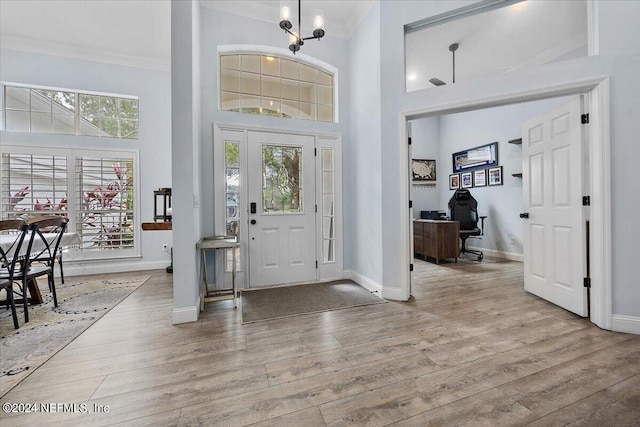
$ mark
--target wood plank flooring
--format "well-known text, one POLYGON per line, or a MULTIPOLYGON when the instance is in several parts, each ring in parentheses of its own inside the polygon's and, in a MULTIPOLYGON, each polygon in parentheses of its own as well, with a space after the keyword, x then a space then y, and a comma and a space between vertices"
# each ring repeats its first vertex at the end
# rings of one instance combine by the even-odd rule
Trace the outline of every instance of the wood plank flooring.
POLYGON ((15 388, 1 402, 86 404, 90 412, 97 405, 110 408, 108 413, 0 413, 1 426, 68 425, 236 426, 443 425, 515 425, 548 426, 573 424, 586 425, 640 426, 640 336, 602 331, 591 323, 523 291, 522 263, 486 260, 481 263, 463 259, 457 263, 434 264, 416 260, 412 300, 405 303, 394 302, 242 325, 239 311, 234 310, 231 301, 208 303, 198 323, 171 326, 172 294, 171 276, 161 271, 154 271, 150 280, 15 388))

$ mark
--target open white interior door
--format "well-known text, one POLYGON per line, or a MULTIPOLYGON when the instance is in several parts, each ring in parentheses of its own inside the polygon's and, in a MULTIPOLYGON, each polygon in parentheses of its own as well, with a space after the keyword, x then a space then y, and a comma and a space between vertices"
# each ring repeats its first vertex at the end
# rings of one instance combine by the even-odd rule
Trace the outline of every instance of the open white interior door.
POLYGON ((523 204, 524 238, 524 286, 527 291, 581 316, 587 316, 587 292, 583 282, 586 270, 585 217, 582 204, 583 188, 583 159, 584 127, 581 123, 582 97, 577 97, 570 102, 526 122, 523 126, 523 204))

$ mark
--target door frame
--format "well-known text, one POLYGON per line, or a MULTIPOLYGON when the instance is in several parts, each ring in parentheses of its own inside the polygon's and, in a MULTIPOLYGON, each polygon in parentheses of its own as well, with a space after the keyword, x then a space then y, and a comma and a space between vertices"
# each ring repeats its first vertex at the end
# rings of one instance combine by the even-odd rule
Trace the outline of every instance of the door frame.
MULTIPOLYGON (((225 168, 224 133, 229 133, 233 135, 233 140, 239 143, 240 168, 241 180, 245 179, 248 168, 248 132, 259 132, 306 136, 315 137, 314 145, 317 151, 324 147, 334 148, 334 164, 340 166, 336 169, 334 179, 335 183, 335 261, 325 263, 319 258, 316 274, 316 281, 324 281, 344 279, 343 252, 342 169, 342 135, 332 133, 308 132, 289 129, 273 128, 233 124, 213 123, 213 172, 214 214, 213 223, 215 235, 226 234, 225 214, 226 204, 225 176, 224 172, 225 168)), ((248 270, 249 266, 248 213, 248 190, 247 185, 240 185, 240 208, 242 213, 239 226, 241 270, 236 273, 236 289, 250 289, 248 270)), ((215 284, 230 282, 231 273, 224 273, 223 257, 216 256, 215 265, 215 284)), ((319 208, 315 220, 316 234, 316 254, 317 258, 321 257, 320 245, 322 244, 322 213, 319 208)), ((315 156, 315 195, 317 204, 320 189, 318 185, 318 164, 320 157, 315 156)))
MULTIPOLYGON (((450 103, 428 108, 400 112, 399 138, 401 151, 399 172, 401 181, 410 179, 410 171, 408 165, 409 147, 406 143, 408 132, 408 121, 436 115, 441 115, 563 96, 588 94, 586 105, 589 115, 588 137, 590 180, 588 186, 591 198, 590 223, 591 309, 590 321, 604 329, 612 329, 612 250, 611 217, 610 113, 610 88, 609 77, 605 76, 537 89, 511 93, 499 96, 480 98, 469 101, 450 103)), ((410 276, 409 267, 413 258, 411 251, 411 231, 409 201, 409 186, 400 186, 400 233, 403 249, 400 257, 401 289, 407 300, 410 296, 410 276)))

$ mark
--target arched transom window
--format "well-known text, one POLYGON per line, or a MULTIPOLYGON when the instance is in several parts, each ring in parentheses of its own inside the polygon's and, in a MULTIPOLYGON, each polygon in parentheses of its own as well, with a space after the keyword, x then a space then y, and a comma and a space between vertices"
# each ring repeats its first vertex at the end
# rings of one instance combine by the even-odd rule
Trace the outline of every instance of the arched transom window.
POLYGON ((220 54, 220 110, 294 118, 325 122, 334 122, 334 79, 333 75, 321 69, 305 63, 275 55, 238 53, 226 54, 220 54))

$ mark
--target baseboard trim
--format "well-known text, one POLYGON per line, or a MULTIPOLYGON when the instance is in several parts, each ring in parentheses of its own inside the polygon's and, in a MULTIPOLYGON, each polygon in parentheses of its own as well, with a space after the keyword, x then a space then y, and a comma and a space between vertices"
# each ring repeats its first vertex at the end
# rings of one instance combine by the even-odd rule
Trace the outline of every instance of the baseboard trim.
POLYGON ((200 309, 200 299, 199 297, 197 303, 195 306, 180 308, 174 308, 172 311, 172 324, 175 325, 179 324, 195 322, 198 320, 200 309))
POLYGON ((485 256, 521 262, 524 262, 524 258, 523 254, 513 253, 491 249, 471 246, 468 246, 469 249, 475 250, 482 251, 485 256))
MULTIPOLYGON (((155 270, 164 269, 171 263, 165 260, 163 261, 154 261, 108 262, 104 262, 68 263, 64 262, 64 273, 66 277, 94 274, 103 274, 124 272, 148 270, 155 270)), ((54 269, 55 274, 59 274, 60 270, 57 266, 54 269)))
POLYGON ((627 316, 623 315, 612 315, 612 330, 618 332, 630 333, 633 334, 640 335, 640 317, 627 316))
POLYGON ((384 287, 382 291, 382 297, 389 300, 400 301, 407 301, 407 299, 404 295, 404 293, 402 289, 398 288, 394 288, 384 287))
POLYGON ((407 301, 401 289, 384 287, 379 283, 368 277, 361 274, 361 273, 351 270, 344 270, 344 278, 352 280, 372 292, 376 292, 380 296, 386 299, 398 301, 407 301))
POLYGON ((357 272, 352 270, 344 270, 344 278, 352 280, 372 292, 377 292, 381 296, 383 289, 382 285, 372 279, 357 272))

